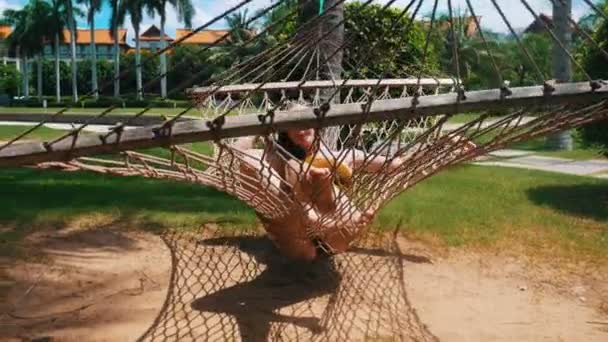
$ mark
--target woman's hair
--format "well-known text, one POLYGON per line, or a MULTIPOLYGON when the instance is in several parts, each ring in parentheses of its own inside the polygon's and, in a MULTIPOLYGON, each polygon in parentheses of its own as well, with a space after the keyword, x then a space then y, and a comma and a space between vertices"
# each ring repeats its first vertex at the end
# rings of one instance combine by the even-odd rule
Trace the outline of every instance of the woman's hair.
POLYGON ((295 158, 303 161, 306 157, 306 150, 293 142, 286 131, 282 131, 278 133, 277 144, 283 149, 279 151, 286 157, 289 158, 295 158))
MULTIPOLYGON (((306 157, 306 150, 293 142, 289 137, 287 131, 279 131, 278 134, 277 144, 282 148, 281 152, 285 157, 290 158, 295 158, 303 161, 306 157)), ((281 110, 286 111, 301 110, 309 108, 302 104, 295 102, 289 102, 282 106, 281 110)))

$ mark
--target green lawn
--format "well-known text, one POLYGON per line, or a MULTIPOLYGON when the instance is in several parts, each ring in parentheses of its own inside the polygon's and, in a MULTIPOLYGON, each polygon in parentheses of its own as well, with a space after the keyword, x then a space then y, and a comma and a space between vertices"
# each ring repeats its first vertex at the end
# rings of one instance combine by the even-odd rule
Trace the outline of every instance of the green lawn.
POLYGON ((607 157, 600 153, 600 149, 586 148, 579 146, 576 142, 573 151, 564 151, 552 150, 547 143, 547 138, 540 138, 513 145, 512 148, 517 149, 531 151, 535 152, 535 154, 551 157, 565 158, 577 160, 598 159, 604 159, 607 157))
MULTIPOLYGON (((32 107, 0 107, 0 113, 17 113, 15 114, 24 113, 43 113, 52 114, 60 110, 62 108, 46 108, 48 109, 32 107)), ((181 112, 187 108, 153 108, 144 115, 158 115, 162 114, 168 116, 175 115, 181 112)), ((64 114, 98 114, 107 108, 87 108, 73 107, 64 114)), ((109 115, 116 114, 136 114, 145 108, 118 108, 110 112, 109 115)), ((195 108, 188 110, 187 115, 196 116, 200 116, 201 113, 198 109, 195 108)))
MULTIPOLYGON (((375 224, 391 230, 399 223, 411 237, 433 240, 443 245, 455 246, 489 247, 518 245, 536 251, 543 248, 548 253, 586 255, 608 257, 608 181, 590 178, 574 177, 531 171, 486 167, 465 166, 447 171, 417 186, 399 197, 380 213, 375 224)), ((223 221, 226 229, 257 223, 254 212, 236 199, 208 188, 190 184, 130 177, 121 178, 83 172, 67 173, 29 169, 5 169, 0 172, 0 186, 2 193, 0 200, 0 254, 14 255, 19 252, 19 241, 31 232, 41 229, 61 229, 68 226, 105 223, 115 226, 157 231, 165 227, 189 229, 209 221, 223 221)))
POLYGON ((447 123, 458 124, 462 124, 467 123, 478 118, 480 114, 481 113, 461 113, 454 115, 447 120, 447 123))
POLYGON ((400 222, 406 230, 416 235, 436 237, 449 245, 491 245, 505 239, 532 246, 538 245, 549 248, 573 249, 608 257, 608 181, 596 179, 517 169, 467 166, 453 169, 430 179, 404 194, 390 204, 381 214, 378 221, 385 226, 394 226, 400 222))
MULTIPOLYGON (((46 108, 48 109, 32 107, 0 107, 0 114, 4 113, 19 114, 53 114, 59 111, 62 108, 46 108)), ((149 116, 162 115, 169 117, 182 113, 187 108, 181 108, 152 108, 143 115, 149 116)), ((65 115, 76 114, 86 114, 95 115, 101 113, 108 108, 89 108, 73 107, 63 114, 65 115)), ((140 112, 145 108, 116 108, 106 115, 117 115, 122 114, 129 115, 133 115, 140 112)), ((190 108, 184 115, 192 117, 202 117, 203 112, 197 108, 190 108)), ((207 113, 204 117, 214 116, 216 113, 207 113)), ((230 116, 238 113, 237 109, 229 114, 230 116)))
MULTIPOLYGON (((54 129, 45 127, 40 127, 30 134, 29 134, 22 139, 29 140, 45 140, 47 141, 64 135, 68 131, 54 129)), ((29 129, 32 126, 13 126, 9 125, 5 126, 3 124, 0 128, 0 141, 7 141, 11 139, 16 137, 29 129)))

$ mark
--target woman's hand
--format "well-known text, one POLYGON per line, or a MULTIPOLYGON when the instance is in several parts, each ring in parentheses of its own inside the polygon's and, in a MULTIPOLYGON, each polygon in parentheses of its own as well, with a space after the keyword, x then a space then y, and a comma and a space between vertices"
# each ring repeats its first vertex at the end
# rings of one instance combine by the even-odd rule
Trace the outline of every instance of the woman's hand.
POLYGON ((307 181, 312 182, 323 180, 328 178, 331 176, 331 172, 329 169, 325 168, 319 168, 312 166, 311 166, 309 170, 305 173, 305 178, 307 181))

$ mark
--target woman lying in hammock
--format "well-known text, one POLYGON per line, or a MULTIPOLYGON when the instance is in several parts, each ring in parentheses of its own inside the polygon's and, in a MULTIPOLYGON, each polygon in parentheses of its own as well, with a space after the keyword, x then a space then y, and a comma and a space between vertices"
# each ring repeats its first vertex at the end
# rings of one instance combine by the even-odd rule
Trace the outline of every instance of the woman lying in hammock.
MULTIPOLYGON (((232 147, 243 152, 250 157, 244 158, 239 170, 250 179, 242 184, 252 193, 262 193, 275 188, 274 198, 279 198, 282 203, 290 203, 287 216, 272 221, 260 216, 270 237, 282 253, 292 258, 304 260, 313 260, 322 255, 334 254, 344 252, 362 229, 373 219, 374 211, 368 209, 362 210, 357 207, 346 194, 344 190, 350 183, 353 170, 362 169, 366 172, 392 172, 402 164, 400 157, 390 160, 382 156, 368 157, 361 151, 355 149, 338 152, 325 148, 315 136, 315 129, 293 129, 278 133, 278 140, 266 144, 263 149, 254 149, 254 138, 241 138, 232 147), (263 167, 270 168, 280 181, 273 187, 263 184, 263 167), (257 184, 250 180, 258 178, 257 184)), ((291 104, 288 110, 305 109, 303 105, 291 104)))
MULTIPOLYGON (((253 138, 243 138, 231 147, 242 151, 252 158, 245 158, 239 170, 250 179, 258 179, 258 183, 243 182, 243 186, 252 193, 261 193, 271 187, 262 185, 263 169, 271 169, 281 181, 276 187, 275 198, 279 198, 282 203, 291 203, 286 215, 278 219, 272 220, 260 217, 270 237, 281 252, 291 258, 310 261, 322 256, 344 252, 370 222, 376 211, 369 208, 358 208, 344 189, 350 185, 352 172, 393 174, 403 163, 403 158, 389 158, 379 155, 367 155, 362 150, 350 149, 337 152, 325 148, 316 137, 315 129, 293 129, 278 133, 278 139, 265 145, 265 151, 253 148, 253 138)), ((292 105, 287 110, 296 110, 306 108, 300 105, 292 105)))

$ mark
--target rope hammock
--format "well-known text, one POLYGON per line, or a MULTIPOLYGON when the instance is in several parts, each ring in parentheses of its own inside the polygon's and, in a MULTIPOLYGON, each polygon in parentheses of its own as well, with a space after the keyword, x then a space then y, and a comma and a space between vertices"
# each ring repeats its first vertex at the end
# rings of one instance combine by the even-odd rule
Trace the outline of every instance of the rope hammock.
MULTIPOLYGON (((556 28, 545 27, 568 63, 578 68, 583 81, 555 80, 544 75, 496 0, 488 1, 504 21, 538 78, 537 85, 512 87, 504 79, 482 30, 477 30, 499 84, 493 89, 469 91, 462 82, 462 70, 452 2, 410 0, 390 26, 404 19, 408 24, 398 36, 401 45, 410 46, 408 31, 415 25, 421 25, 425 32, 424 48, 418 62, 407 66, 403 75, 387 75, 366 66, 375 62, 366 58, 353 59, 344 53, 353 39, 344 39, 344 0, 299 1, 298 7, 279 21, 300 16, 298 29, 291 38, 271 46, 198 85, 197 74, 174 90, 186 92, 199 114, 193 117, 187 109, 157 125, 136 128, 130 125, 150 109, 146 109, 109 128, 108 133, 92 134, 84 130, 104 118, 115 108, 110 107, 57 139, 46 141, 23 141, 29 134, 66 113, 62 110, 0 146, 0 166, 33 165, 116 175, 175 180, 209 186, 236 197, 254 209, 274 246, 291 261, 314 261, 332 266, 330 274, 340 274, 341 282, 326 281, 315 299, 294 291, 294 302, 282 309, 270 308, 274 315, 261 331, 248 331, 240 307, 228 305, 231 319, 211 308, 213 295, 223 291, 238 291, 239 284, 264 280, 275 261, 267 261, 267 266, 227 242, 223 232, 205 230, 198 234, 216 243, 198 243, 178 232, 165 237, 174 254, 174 267, 191 270, 188 274, 175 273, 164 310, 143 339, 184 339, 179 322, 187 322, 187 338, 217 340, 237 335, 278 339, 310 339, 349 340, 357 336, 419 340, 434 340, 410 307, 399 279, 402 266, 395 243, 369 243, 379 235, 369 229, 376 213, 397 196, 444 169, 520 142, 534 139, 608 118, 607 87, 603 81, 592 79, 568 51, 569 38, 556 28), (447 28, 452 39, 454 74, 444 75, 426 70, 432 32, 440 25, 438 15, 442 5, 448 10, 447 28), (390 251, 390 257, 373 257, 352 252, 365 247, 390 251), (320 321, 290 321, 283 310, 319 317, 320 321), (353 292, 367 299, 356 316, 349 316, 349 305, 355 302, 353 292), (365 292, 388 287, 396 291, 386 297, 397 301, 382 304, 382 294, 365 292), (430 17, 420 24, 424 4, 433 6, 430 17), (384 262, 383 275, 362 276, 384 262), (235 269, 254 269, 239 276, 230 276, 235 269), (186 302, 210 315, 184 308, 186 302), (469 113, 465 122, 457 120, 458 113, 469 113), (365 324, 377 324, 376 328, 363 332, 365 324), (346 77, 342 69, 347 65, 353 75, 346 77), (207 300, 194 300, 202 292, 207 300), (307 7, 315 7, 306 17, 307 7)), ((367 32, 347 32, 369 40, 369 54, 388 37, 371 38, 367 32)), ((245 6, 249 1, 244 1, 197 29, 195 33, 245 6)), ((286 1, 277 1, 257 13, 247 23, 255 21, 286 1)), ((238 46, 254 44, 268 32, 261 31, 238 46)), ((470 1, 465 1, 478 29, 480 22, 470 1)), ((536 18, 538 13, 524 0, 522 6, 536 18)), ((230 239, 259 239, 259 232, 230 239)), ((591 35, 583 36, 608 56, 591 35)), ((389 11, 394 0, 385 4, 379 11, 389 11)), ((231 36, 231 31, 212 45, 218 45, 231 36)), ((564 6, 564 0, 550 0, 554 6, 564 6)), ((371 6, 372 0, 363 2, 361 6, 371 6)), ((160 54, 176 46, 177 40, 160 54)))

